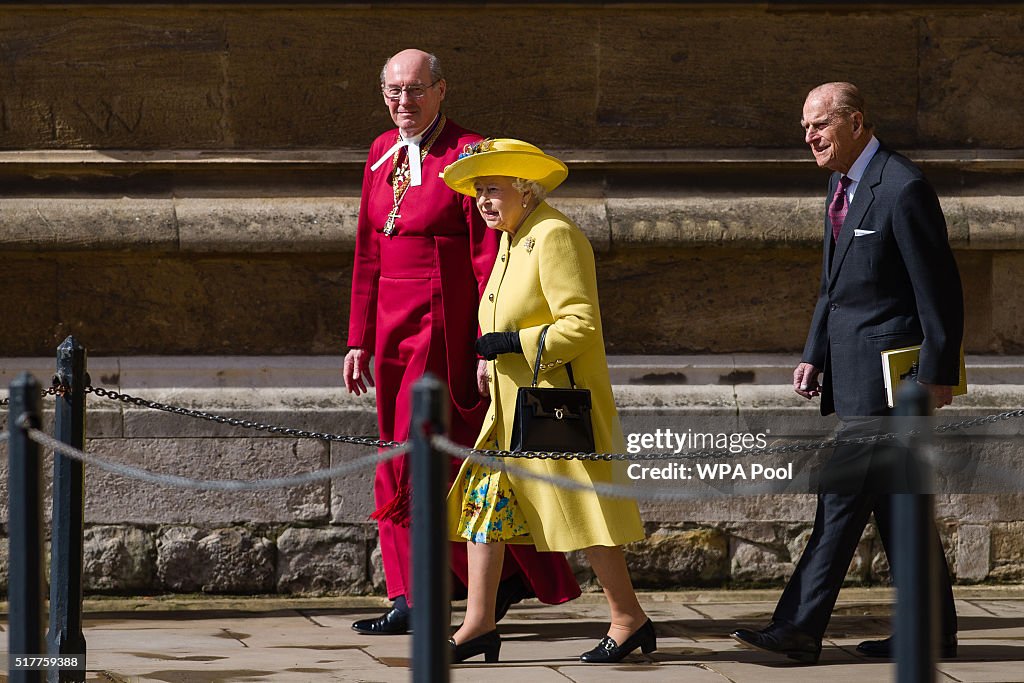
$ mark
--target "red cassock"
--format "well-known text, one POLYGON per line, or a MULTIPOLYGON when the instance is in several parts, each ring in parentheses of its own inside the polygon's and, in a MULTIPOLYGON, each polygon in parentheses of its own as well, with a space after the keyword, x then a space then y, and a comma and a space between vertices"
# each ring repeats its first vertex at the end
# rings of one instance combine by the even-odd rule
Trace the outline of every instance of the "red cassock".
MULTIPOLYGON (((466 146, 481 137, 442 118, 442 127, 422 162, 422 185, 409 187, 400 203, 392 237, 382 232, 394 205, 393 163, 389 160, 372 172, 371 167, 398 139, 397 128, 380 136, 372 143, 364 174, 354 264, 348 346, 373 350, 379 432, 381 440, 407 441, 409 433, 412 385, 428 370, 447 383, 450 397, 450 437, 460 444, 472 446, 487 410, 487 400, 480 397, 476 380, 477 357, 473 345, 478 333, 477 306, 495 260, 499 234, 486 228, 471 198, 451 191, 439 176, 466 146)), ((409 468, 405 455, 377 465, 374 493, 382 554, 389 599, 403 594, 411 601, 409 510, 409 468)), ((554 605, 578 597, 580 589, 562 553, 538 552, 532 545, 508 546, 502 579, 520 571, 541 601, 554 605)), ((467 578, 465 543, 452 543, 452 572, 464 587, 467 578)), ((449 480, 453 481, 461 464, 453 458, 449 480)))

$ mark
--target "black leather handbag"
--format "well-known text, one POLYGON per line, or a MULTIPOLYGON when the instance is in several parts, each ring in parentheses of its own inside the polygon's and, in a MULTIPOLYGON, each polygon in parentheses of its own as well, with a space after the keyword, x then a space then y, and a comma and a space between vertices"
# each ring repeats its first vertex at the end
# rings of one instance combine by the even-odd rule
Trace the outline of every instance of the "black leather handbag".
POLYGON ((511 438, 511 452, 530 451, 595 453, 595 445, 591 417, 591 395, 589 389, 577 389, 570 364, 565 365, 572 388, 543 388, 537 386, 542 353, 548 326, 541 333, 535 362, 532 386, 518 388, 511 438))

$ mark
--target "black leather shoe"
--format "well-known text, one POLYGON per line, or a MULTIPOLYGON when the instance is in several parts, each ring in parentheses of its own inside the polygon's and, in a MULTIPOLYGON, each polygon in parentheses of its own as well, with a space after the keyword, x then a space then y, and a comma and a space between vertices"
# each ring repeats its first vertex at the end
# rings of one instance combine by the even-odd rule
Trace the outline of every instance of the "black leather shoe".
POLYGON ((759 631, 740 629, 730 634, 733 639, 746 646, 765 651, 784 655, 799 662, 809 664, 815 664, 819 660, 821 649, 821 642, 791 626, 777 622, 773 622, 766 628, 759 631))
POLYGON ((452 655, 452 663, 459 663, 483 653, 485 663, 493 663, 498 661, 501 644, 501 637, 495 629, 489 632, 471 639, 461 644, 456 644, 453 638, 448 640, 452 655))
POLYGON ((527 598, 535 597, 535 593, 524 581, 521 576, 517 574, 500 583, 497 591, 495 613, 495 620, 500 621, 507 613, 511 606, 518 603, 527 598))
POLYGON ((606 635, 601 640, 596 647, 580 656, 580 660, 587 663, 617 663, 638 648, 645 654, 649 654, 657 649, 656 635, 652 621, 649 619, 620 646, 613 639, 606 635))
MULTIPOLYGON (((856 648, 857 652, 868 657, 887 658, 891 658, 893 650, 892 637, 881 640, 870 640, 861 642, 856 648)), ((958 643, 956 635, 943 637, 940 641, 939 652, 940 657, 946 659, 957 657, 957 649, 958 643)))
POLYGON ((352 624, 352 629, 362 634, 371 635, 401 635, 410 632, 411 612, 403 611, 396 608, 392 608, 387 612, 378 618, 358 620, 352 624))

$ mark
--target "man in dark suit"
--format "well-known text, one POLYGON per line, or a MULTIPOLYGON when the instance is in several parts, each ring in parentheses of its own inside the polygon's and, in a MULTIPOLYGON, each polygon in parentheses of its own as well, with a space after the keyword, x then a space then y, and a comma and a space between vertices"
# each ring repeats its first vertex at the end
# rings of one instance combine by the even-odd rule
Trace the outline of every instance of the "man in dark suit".
MULTIPOLYGON (((918 379, 930 391, 935 408, 951 403, 952 387, 958 383, 963 322, 963 298, 957 266, 950 248, 944 218, 934 190, 913 162, 879 144, 865 118, 864 101, 856 87, 848 83, 826 83, 810 91, 804 103, 802 121, 806 140, 819 166, 832 170, 826 204, 823 267, 821 288, 804 351, 793 377, 793 391, 808 399, 821 395, 821 414, 837 413, 845 433, 862 433, 889 414, 879 354, 884 350, 921 344, 918 379)), ((881 539, 890 559, 892 497, 872 485, 872 464, 886 449, 869 445, 838 447, 825 470, 833 469, 828 484, 820 486, 812 535, 777 606, 771 624, 761 631, 738 629, 731 636, 746 646, 777 653, 804 663, 817 663, 821 642, 845 576, 869 516, 874 513, 881 539)), ((956 616, 948 568, 936 535, 940 599, 940 655, 956 656, 956 616)), ((889 657, 892 649, 890 638, 858 644, 858 651, 866 656, 889 657)))

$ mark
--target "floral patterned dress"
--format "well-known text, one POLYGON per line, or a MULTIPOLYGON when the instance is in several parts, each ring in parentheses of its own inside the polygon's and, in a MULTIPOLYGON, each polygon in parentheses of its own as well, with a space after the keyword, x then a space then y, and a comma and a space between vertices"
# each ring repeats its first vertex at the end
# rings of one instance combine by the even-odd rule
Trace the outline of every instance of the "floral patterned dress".
POLYGON ((460 536, 470 542, 479 543, 501 542, 529 535, 527 523, 517 502, 507 474, 480 462, 472 462, 468 466, 463 479, 463 505, 458 526, 460 536))

